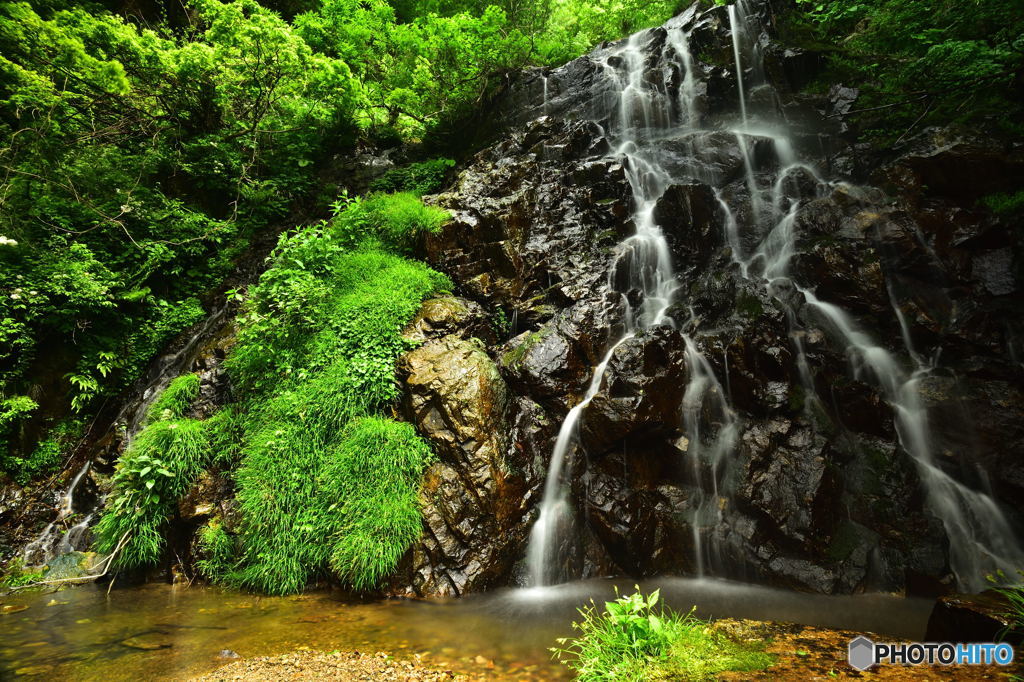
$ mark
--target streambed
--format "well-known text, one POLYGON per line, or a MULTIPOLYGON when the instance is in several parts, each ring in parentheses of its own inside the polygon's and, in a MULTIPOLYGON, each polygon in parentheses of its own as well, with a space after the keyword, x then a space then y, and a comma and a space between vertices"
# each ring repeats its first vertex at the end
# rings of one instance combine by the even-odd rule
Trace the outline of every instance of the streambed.
MULTIPOLYGON (((357 600, 340 592, 323 591, 290 597, 266 597, 207 587, 154 584, 114 590, 108 595, 104 586, 88 586, 47 594, 15 594, 1 598, 5 606, 28 606, 22 611, 0 615, 0 677, 19 675, 78 680, 184 679, 210 671, 230 661, 217 657, 225 648, 245 657, 285 653, 296 649, 386 651, 400 658, 425 653, 424 663, 433 667, 480 674, 494 679, 541 680, 568 679, 565 669, 551 659, 548 650, 556 638, 570 634, 575 609, 589 601, 613 598, 615 586, 630 592, 634 581, 601 579, 530 590, 504 590, 452 600, 357 600)), ((802 594, 717 580, 667 579, 640 583, 645 591, 660 587, 667 604, 684 611, 695 605, 701 616, 782 620, 827 627, 871 631, 918 640, 923 634, 932 602, 881 595, 834 597, 802 594)))

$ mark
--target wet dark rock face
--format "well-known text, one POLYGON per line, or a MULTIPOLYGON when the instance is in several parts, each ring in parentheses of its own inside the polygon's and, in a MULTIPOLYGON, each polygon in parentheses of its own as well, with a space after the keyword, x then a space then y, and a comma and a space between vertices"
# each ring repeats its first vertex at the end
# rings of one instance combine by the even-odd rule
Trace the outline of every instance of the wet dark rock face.
MULTIPOLYGON (((579 421, 579 445, 569 460, 576 538, 562 552, 566 576, 692 574, 696 569, 691 513, 716 472, 691 465, 682 406, 689 375, 683 334, 691 336, 720 380, 738 419, 739 431, 719 506, 722 521, 701 544, 715 547, 706 571, 829 594, 881 590, 937 595, 954 589, 946 533, 928 505, 916 464, 899 443, 892 409, 868 372, 858 371, 829 321, 783 281, 771 293, 742 276, 726 239, 721 199, 733 206, 747 254, 766 236, 743 206, 750 202, 741 151, 732 132, 706 130, 665 140, 660 149, 680 181, 668 188, 654 212, 671 248, 679 285, 669 324, 643 331, 614 350, 603 383, 579 421), (802 380, 799 347, 810 370, 811 387, 802 380)), ((451 276, 470 315, 440 318, 402 363, 405 412, 440 454, 424 485, 425 534, 407 558, 392 591, 419 594, 455 594, 523 581, 523 560, 559 425, 585 393, 594 368, 621 333, 625 310, 637 292, 623 291, 621 239, 633 233, 633 202, 623 158, 611 154, 606 121, 592 122, 595 100, 609 97, 593 54, 551 72, 526 72, 494 115, 506 132, 465 164, 452 189, 431 199, 455 216, 426 246, 430 264, 451 276)), ((839 86, 825 97, 799 94, 820 61, 816 55, 785 49, 763 35, 766 68, 801 154, 835 182, 823 193, 808 171, 788 175, 786 195, 802 202, 794 222, 798 248, 788 268, 794 280, 847 311, 857 324, 909 366, 905 337, 924 364, 937 364, 921 385, 939 467, 968 486, 991 491, 1018 528, 1024 501, 1024 329, 1020 230, 977 204, 980 196, 1018 186, 1024 175, 1024 149, 927 130, 898 153, 876 152, 853 141, 839 115, 855 106, 856 90, 839 86)), ((712 123, 737 108, 725 9, 689 10, 672 21, 687 23, 696 60, 699 110, 712 123)), ((665 31, 651 32, 649 77, 678 92, 682 76, 658 62, 665 31)), ((774 172, 772 140, 753 142, 755 173, 774 172)), ((714 414, 701 417, 711 433, 721 426, 714 414)))
POLYGON ((480 339, 445 331, 460 323, 467 329, 488 322, 485 312, 473 302, 453 297, 428 300, 406 335, 424 343, 403 356, 399 371, 407 390, 402 410, 435 447, 439 461, 428 470, 421 493, 424 516, 424 536, 405 559, 392 590, 403 594, 456 596, 470 590, 478 591, 503 584, 503 570, 523 542, 529 499, 523 459, 518 449, 509 447, 509 436, 516 433, 510 418, 515 408, 506 384, 480 339))

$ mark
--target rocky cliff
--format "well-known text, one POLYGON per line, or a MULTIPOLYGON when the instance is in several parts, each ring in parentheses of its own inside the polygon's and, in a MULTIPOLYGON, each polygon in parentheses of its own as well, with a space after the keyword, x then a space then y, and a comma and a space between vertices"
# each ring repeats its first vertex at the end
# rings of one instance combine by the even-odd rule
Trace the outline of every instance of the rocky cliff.
MULTIPOLYGON (((438 457, 423 485, 424 531, 388 587, 393 594, 430 596, 609 575, 701 574, 764 582, 829 594, 879 590, 931 595, 980 586, 990 570, 1024 566, 1019 530, 1024 499, 1024 303, 1020 226, 987 210, 978 199, 1024 183, 1024 147, 961 131, 928 129, 885 151, 860 141, 843 117, 856 106, 857 90, 837 83, 827 95, 801 92, 822 60, 777 41, 774 2, 751 0, 729 8, 689 9, 662 26, 604 46, 557 69, 525 71, 498 100, 486 125, 490 144, 462 165, 450 190, 429 199, 452 212, 453 219, 425 243, 426 260, 457 283, 454 295, 428 300, 405 335, 420 343, 398 363, 404 396, 393 408, 430 440, 438 457)), ((92 518, 125 431, 153 396, 149 389, 65 475, 74 495, 52 492, 27 502, 15 488, 0 493, 0 515, 11 545, 42 534, 34 551, 49 552, 65 541, 44 519, 92 518)), ((199 414, 231 395, 220 362, 230 347, 230 321, 219 316, 156 364, 157 377, 169 377, 167 361, 201 373, 199 414)), ((171 542, 186 564, 196 528, 215 511, 229 525, 234 517, 231 476, 215 471, 203 477, 179 508, 171 542)))
POLYGON ((494 115, 500 138, 465 165, 452 189, 434 199, 456 217, 426 245, 430 263, 452 276, 462 297, 424 309, 428 342, 405 358, 406 412, 442 455, 424 490, 427 529, 394 589, 405 594, 451 594, 529 580, 524 562, 560 427, 570 409, 584 399, 596 367, 624 333, 630 309, 643 304, 644 291, 630 284, 628 238, 637 228, 636 164, 653 157, 670 182, 653 199, 653 217, 670 249, 677 284, 664 323, 643 326, 615 347, 575 430, 565 478, 571 531, 559 534, 557 578, 701 572, 830 593, 878 590, 933 594, 980 584, 986 570, 1020 558, 1018 511, 1024 501, 1024 413, 1019 229, 980 206, 979 197, 1018 186, 1024 176, 1024 149, 947 130, 926 130, 893 151, 862 145, 842 121, 857 92, 837 84, 827 96, 800 93, 818 60, 775 42, 772 3, 750 3, 731 10, 691 8, 664 26, 598 49, 556 70, 524 73, 494 115), (635 58, 630 44, 642 55, 635 87, 648 94, 642 113, 626 111, 620 72, 635 58), (641 159, 613 131, 632 115, 648 133, 631 141, 652 151, 641 159))

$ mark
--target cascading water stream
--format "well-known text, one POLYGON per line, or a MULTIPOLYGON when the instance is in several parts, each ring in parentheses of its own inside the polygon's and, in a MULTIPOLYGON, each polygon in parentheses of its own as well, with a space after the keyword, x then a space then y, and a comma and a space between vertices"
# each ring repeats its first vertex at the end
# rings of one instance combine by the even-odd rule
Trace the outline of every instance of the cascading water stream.
POLYGON ((690 504, 692 508, 691 521, 694 549, 694 564, 698 577, 703 577, 708 568, 716 568, 723 562, 714 543, 705 543, 701 533, 706 529, 717 527, 723 519, 721 502, 723 485, 730 486, 731 482, 722 478, 728 474, 727 467, 728 458, 733 453, 739 434, 739 421, 709 361, 699 350, 690 336, 684 336, 686 350, 685 354, 689 378, 683 399, 683 423, 686 433, 685 450, 693 468, 696 490, 690 504), (709 436, 705 434, 706 415, 717 427, 716 432, 709 436), (708 480, 708 487, 703 484, 703 480, 708 480))
MULTIPOLYGON (((760 281, 772 292, 794 288, 808 305, 823 317, 845 345, 856 376, 873 380, 893 410, 899 442, 915 463, 932 512, 941 520, 950 541, 950 564, 963 589, 983 590, 985 575, 998 568, 1010 575, 1024 563, 1024 551, 1005 515, 990 495, 970 488, 948 475, 933 461, 926 410, 921 401, 919 384, 932 368, 926 366, 912 344, 909 327, 889 287, 889 293, 901 330, 905 350, 917 368, 908 373, 888 350, 872 341, 840 307, 818 299, 812 290, 791 281, 787 265, 796 253, 795 223, 800 202, 794 199, 785 211, 787 177, 798 170, 809 173, 820 189, 829 186, 810 165, 798 162, 786 135, 771 135, 781 169, 771 189, 771 219, 774 226, 749 259, 742 258, 739 230, 733 213, 719 194, 719 201, 726 213, 725 234, 745 279, 760 271, 760 281)), ((753 33, 746 13, 740 13, 741 3, 729 9, 743 130, 750 130, 742 77, 740 39, 753 33)), ((755 223, 763 218, 763 201, 744 136, 737 131, 737 139, 742 153, 755 223)), ((799 371, 806 388, 813 394, 813 383, 800 336, 796 329, 795 310, 788 310, 799 371)), ((755 46, 750 47, 756 63, 759 55, 755 46)))
POLYGON ((552 582, 550 558, 561 527, 571 521, 565 488, 562 482, 563 470, 567 454, 573 445, 578 421, 583 411, 599 390, 606 370, 615 350, 623 343, 635 335, 629 332, 610 348, 603 359, 595 368, 587 391, 583 399, 569 411, 559 430, 549 466, 538 518, 532 529, 527 554, 527 562, 530 572, 530 578, 532 586, 545 586, 552 582))
POLYGON ((82 539, 93 514, 88 514, 84 520, 65 529, 66 521, 73 515, 74 495, 76 489, 92 464, 87 461, 73 478, 65 492, 61 496, 56 519, 47 525, 36 539, 26 545, 22 552, 22 562, 28 566, 41 565, 57 554, 78 549, 78 542, 82 539))
MULTIPOLYGON (((1006 517, 990 495, 970 488, 949 476, 935 463, 930 442, 926 408, 921 402, 919 383, 931 370, 923 367, 909 373, 904 370, 888 350, 874 343, 840 307, 818 299, 812 291, 798 288, 808 304, 821 313, 845 341, 856 375, 869 373, 893 409, 898 437, 903 447, 915 462, 932 511, 942 522, 950 542, 950 566, 963 587, 973 590, 984 589, 986 575, 997 569, 1011 576, 1024 562, 1024 554, 1006 517)), ((906 349, 913 358, 912 347, 906 349)))
MULTIPOLYGON (((556 551, 563 551, 572 516, 568 495, 567 469, 576 444, 576 429, 585 409, 599 391, 616 348, 649 327, 672 322, 666 315, 676 289, 668 243, 654 218, 655 207, 669 185, 697 180, 710 184, 722 213, 725 238, 742 278, 764 288, 784 305, 795 362, 806 395, 805 410, 821 405, 808 359, 796 299, 816 313, 846 350, 856 376, 874 383, 893 410, 899 442, 916 464, 932 512, 942 521, 950 541, 950 565, 963 587, 976 589, 986 572, 998 568, 1009 571, 1024 564, 1024 553, 1011 526, 990 494, 967 487, 943 471, 933 459, 926 410, 920 398, 920 384, 932 368, 912 345, 909 327, 890 288, 889 293, 914 370, 906 370, 891 352, 871 340, 844 310, 815 296, 813 289, 793 282, 789 269, 797 250, 798 215, 810 183, 819 197, 836 188, 856 196, 857 188, 824 179, 813 165, 799 161, 789 133, 770 103, 778 103, 775 92, 752 94, 770 86, 766 80, 758 40, 763 31, 758 16, 741 0, 727 8, 738 91, 738 122, 703 129, 698 103, 699 82, 687 31, 668 26, 661 58, 683 75, 673 102, 668 88, 649 79, 655 56, 644 49, 655 44, 650 30, 638 33, 606 52, 602 62, 606 79, 597 88, 610 85, 614 98, 595 97, 591 109, 595 120, 609 119, 607 134, 613 157, 623 162, 632 191, 635 234, 618 245, 619 262, 628 272, 628 290, 620 291, 625 307, 622 336, 614 341, 594 371, 584 397, 568 414, 556 439, 538 518, 529 536, 528 563, 532 585, 543 586, 560 580, 556 551), (726 191, 726 181, 694 162, 683 170, 665 165, 658 146, 668 139, 698 160, 703 133, 719 130, 733 134, 741 157, 751 237, 728 203, 745 200, 726 191), (629 304, 628 291, 639 291, 643 296, 635 311, 629 304), (774 165, 763 163, 766 141, 774 148, 774 165)), ((715 544, 727 534, 729 518, 722 512, 731 505, 734 455, 742 424, 711 364, 698 348, 696 331, 683 336, 689 378, 681 404, 684 436, 679 442, 696 483, 689 501, 696 570, 701 575, 725 569, 723 551, 715 544)), ((543 113, 547 113, 548 83, 545 77, 543 113)))
MULTIPOLYGON (((659 165, 646 139, 652 132, 672 126, 674 107, 669 98, 649 85, 644 79, 646 56, 644 49, 650 33, 642 32, 634 35, 603 63, 608 80, 618 97, 612 106, 609 134, 613 158, 622 160, 633 196, 635 233, 619 245, 618 258, 628 269, 628 288, 621 295, 626 310, 623 335, 613 343, 593 372, 588 389, 582 400, 569 411, 559 430, 546 477, 538 518, 531 530, 527 552, 527 564, 532 586, 541 587, 560 581, 555 553, 572 518, 568 503, 565 476, 566 463, 576 444, 576 429, 583 412, 600 389, 608 366, 616 349, 644 329, 671 322, 666 316, 676 286, 669 247, 654 217, 655 206, 671 180, 668 172, 659 165), (638 310, 629 307, 627 292, 636 290, 643 297, 638 310)), ((694 102, 682 102, 688 120, 696 120, 696 108, 694 102)), ((685 42, 685 35, 673 35, 670 44, 685 42)), ((688 92, 693 96, 692 69, 686 66, 691 82, 688 92)), ((614 290, 614 275, 609 276, 610 289, 614 290)))

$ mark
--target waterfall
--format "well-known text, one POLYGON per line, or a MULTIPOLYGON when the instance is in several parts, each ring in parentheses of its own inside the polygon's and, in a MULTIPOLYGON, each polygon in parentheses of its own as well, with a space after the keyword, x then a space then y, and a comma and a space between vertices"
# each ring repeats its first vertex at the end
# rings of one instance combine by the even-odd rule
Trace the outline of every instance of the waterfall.
MULTIPOLYGON (((609 278, 609 288, 621 294, 624 310, 621 330, 595 368, 583 398, 567 413, 556 438, 537 519, 530 533, 527 560, 531 583, 538 587, 563 580, 560 569, 570 545, 573 510, 568 495, 570 466, 577 444, 577 428, 584 411, 601 388, 611 359, 620 346, 652 326, 675 323, 668 315, 678 287, 666 238, 654 217, 657 204, 670 184, 698 181, 710 184, 723 219, 722 229, 740 277, 776 297, 784 310, 797 371, 806 396, 805 410, 822 406, 804 344, 800 312, 814 312, 848 356, 853 377, 873 384, 892 410, 899 443, 914 462, 931 511, 942 523, 950 542, 950 566, 963 588, 978 589, 986 573, 998 568, 1010 573, 1024 563, 1024 552, 1004 513, 987 490, 974 490, 947 474, 934 459, 920 385, 933 369, 913 346, 910 328, 889 284, 889 297, 901 331, 904 360, 871 339, 845 310, 816 296, 812 283, 794 282, 789 265, 798 252, 798 217, 809 192, 820 198, 838 188, 857 196, 857 187, 824 178, 816 167, 798 158, 791 133, 771 104, 779 103, 775 90, 753 98, 752 93, 771 86, 766 79, 758 40, 764 32, 757 15, 741 0, 727 8, 738 95, 738 118, 706 125, 698 107, 699 75, 704 67, 694 60, 686 19, 665 27, 664 49, 655 54, 656 30, 639 32, 591 57, 601 70, 587 111, 599 125, 607 120, 606 136, 613 158, 622 162, 632 192, 635 233, 617 246, 615 272, 627 272, 626 285, 609 278), (742 162, 741 182, 749 196, 727 192, 727 179, 700 165, 702 134, 719 132, 733 137, 742 162), (668 163, 661 147, 667 141, 688 153, 685 167, 668 163), (674 99, 668 81, 672 71, 682 75, 674 99), (773 164, 764 161, 768 142, 775 153, 773 164), (749 213, 740 213, 729 203, 745 202, 749 213), (662 82, 655 75, 662 66, 662 82), (626 294, 640 291, 639 299, 626 294)), ((691 319, 683 338, 688 377, 680 405, 684 435, 677 443, 695 483, 687 503, 694 546, 694 566, 698 575, 728 572, 720 540, 728 535, 728 514, 738 473, 733 462, 743 426, 711 364, 700 349, 699 320, 691 319)), ((545 75, 543 113, 547 114, 548 84, 545 75)))
MULTIPOLYGON (((576 445, 576 427, 583 412, 600 389, 608 366, 616 349, 642 330, 672 322, 665 314, 672 302, 676 285, 668 242, 654 218, 656 205, 671 181, 670 174, 660 165, 650 140, 652 132, 673 127, 675 107, 668 97, 645 80, 647 56, 645 49, 651 36, 648 30, 633 35, 605 58, 603 66, 607 80, 617 97, 606 114, 612 116, 608 132, 612 158, 622 161, 633 196, 633 218, 635 233, 619 244, 617 259, 626 266, 628 277, 627 289, 621 292, 625 309, 624 332, 611 346, 593 372, 586 395, 569 412, 560 427, 545 480, 538 518, 531 529, 527 551, 527 563, 531 584, 537 588, 561 580, 555 554, 572 522, 567 496, 566 463, 576 445), (639 291, 642 295, 641 305, 635 310, 628 304, 628 291, 639 291)), ((685 34, 675 30, 669 42, 692 79, 685 34)), ((689 122, 696 119, 695 101, 683 101, 680 106, 689 122)), ((692 83, 687 90, 684 79, 683 99, 694 100, 696 90, 692 83)), ((609 287, 614 291, 614 274, 609 274, 609 287)))
MULTIPOLYGON (((870 374, 880 389, 893 410, 899 441, 915 463, 931 509, 943 525, 950 543, 950 565, 962 587, 976 591, 985 589, 985 575, 997 569, 1010 576, 1024 564, 1024 553, 1005 515, 989 494, 971 489, 949 476, 934 462, 929 436, 927 411, 921 402, 919 384, 931 369, 921 368, 909 373, 904 370, 889 351, 874 343, 840 307, 818 299, 812 291, 800 288, 807 303, 822 314, 845 341, 855 375, 870 374)), ((909 345, 905 350, 914 358, 913 349, 909 345)))
MULTIPOLYGON (((820 191, 832 185, 821 178, 813 166, 797 161, 790 141, 784 133, 758 131, 773 140, 780 169, 771 188, 771 221, 775 224, 749 259, 743 259, 735 217, 719 194, 719 201, 726 210, 725 235, 745 279, 760 271, 760 282, 773 294, 793 288, 800 294, 808 307, 820 313, 843 343, 855 377, 875 384, 893 411, 899 442, 915 463, 931 512, 941 521, 950 542, 950 566, 963 589, 984 590, 986 574, 998 569, 1010 575, 1024 563, 1024 551, 1002 510, 988 492, 976 491, 948 475, 934 461, 929 435, 927 410, 921 401, 919 384, 933 368, 926 366, 912 344, 908 323, 896 303, 890 286, 888 293, 901 329, 904 350, 917 369, 908 373, 888 350, 873 341, 840 306, 820 300, 811 289, 791 281, 788 264, 797 251, 796 219, 801 201, 793 199, 786 210, 786 180, 798 169, 812 176, 820 191)), ((741 61, 741 40, 754 32, 740 0, 729 12, 744 131, 735 131, 743 159, 755 224, 764 218, 763 200, 745 138, 749 124, 741 61)), ((785 302, 797 363, 805 389, 818 401, 796 319, 796 312, 785 302)), ((761 70, 758 47, 751 44, 755 73, 761 70)))

